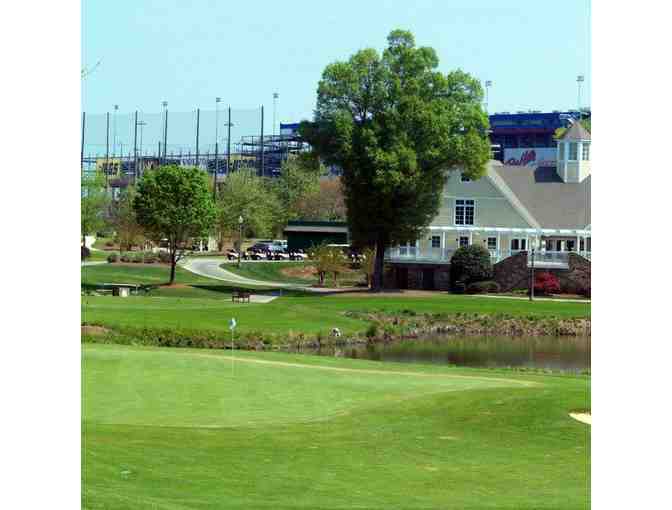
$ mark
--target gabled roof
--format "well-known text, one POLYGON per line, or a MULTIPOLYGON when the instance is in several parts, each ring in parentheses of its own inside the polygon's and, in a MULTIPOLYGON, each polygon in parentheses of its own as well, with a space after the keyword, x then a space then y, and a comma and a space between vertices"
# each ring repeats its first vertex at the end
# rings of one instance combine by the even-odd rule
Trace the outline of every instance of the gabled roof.
POLYGON ((571 127, 567 129, 561 138, 561 140, 566 141, 574 141, 591 140, 591 136, 589 132, 578 122, 574 122, 571 127))
POLYGON ((541 228, 558 229, 581 229, 590 224, 590 209, 591 177, 589 176, 580 183, 565 183, 558 175, 555 167, 539 167, 504 165, 492 161, 489 166, 489 172, 496 174, 505 184, 541 228))

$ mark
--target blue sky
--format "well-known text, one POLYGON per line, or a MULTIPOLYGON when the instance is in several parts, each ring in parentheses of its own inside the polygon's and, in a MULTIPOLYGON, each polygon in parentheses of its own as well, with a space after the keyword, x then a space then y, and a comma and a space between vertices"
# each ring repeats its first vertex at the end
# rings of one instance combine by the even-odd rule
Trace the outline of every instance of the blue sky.
POLYGON ((344 59, 365 46, 383 50, 388 32, 396 27, 413 31, 417 44, 435 47, 444 73, 459 67, 480 79, 494 81, 490 90, 489 111, 546 110, 574 108, 577 103, 576 75, 586 75, 582 94, 584 106, 590 103, 590 3, 586 0, 567 0, 560 3, 520 0, 506 2, 479 0, 351 1, 231 1, 118 0, 114 1, 82 0, 82 65, 91 66, 102 59, 100 66, 82 82, 82 108, 89 113, 111 111, 113 103, 120 104, 120 112, 158 112, 164 99, 168 101, 170 112, 214 109, 214 98, 221 95, 223 103, 242 109, 266 105, 266 126, 270 127, 273 91, 280 93, 277 112, 278 121, 289 122, 311 117, 320 75, 327 63, 344 59))

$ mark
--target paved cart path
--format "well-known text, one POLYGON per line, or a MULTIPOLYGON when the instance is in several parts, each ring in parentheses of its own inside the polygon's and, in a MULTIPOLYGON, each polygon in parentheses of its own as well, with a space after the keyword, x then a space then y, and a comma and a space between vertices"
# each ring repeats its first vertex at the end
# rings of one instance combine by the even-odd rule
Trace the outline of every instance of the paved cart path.
POLYGON ((223 258, 197 257, 183 259, 180 263, 181 267, 189 271, 202 276, 239 285, 268 287, 282 289, 287 289, 300 290, 309 292, 322 293, 344 292, 350 289, 315 288, 308 285, 281 283, 283 282, 278 282, 257 280, 241 276, 220 267, 225 261, 223 258))

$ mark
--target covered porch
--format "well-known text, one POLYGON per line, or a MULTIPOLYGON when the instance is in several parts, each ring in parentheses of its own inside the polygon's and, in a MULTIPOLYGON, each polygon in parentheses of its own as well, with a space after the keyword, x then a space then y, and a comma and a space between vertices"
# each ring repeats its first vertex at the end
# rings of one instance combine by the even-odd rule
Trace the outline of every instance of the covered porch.
POLYGON ((454 252, 460 247, 478 244, 487 249, 490 253, 493 264, 522 252, 528 252, 528 262, 538 267, 559 268, 567 268, 569 253, 573 252, 588 259, 591 257, 591 233, 590 226, 586 229, 544 229, 497 227, 453 226, 429 226, 425 238, 388 249, 385 255, 386 262, 413 263, 449 263, 454 252))

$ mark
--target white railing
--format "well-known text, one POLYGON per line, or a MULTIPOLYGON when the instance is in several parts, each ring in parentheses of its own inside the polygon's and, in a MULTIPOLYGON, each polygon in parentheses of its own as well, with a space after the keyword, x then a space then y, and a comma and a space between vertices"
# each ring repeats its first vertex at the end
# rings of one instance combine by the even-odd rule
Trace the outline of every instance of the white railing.
MULTIPOLYGON (((450 261, 455 250, 446 248, 433 248, 409 246, 401 246, 387 249, 385 255, 385 259, 392 262, 446 263, 450 261)), ((567 267, 570 252, 564 251, 535 251, 534 256, 535 266, 544 267, 567 267)), ((507 258, 526 250, 489 250, 491 257, 492 263, 496 263, 507 258)), ((574 252, 590 260, 591 252, 581 251, 583 252, 574 252)), ((532 253, 528 251, 528 263, 532 262, 532 253)))

